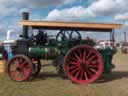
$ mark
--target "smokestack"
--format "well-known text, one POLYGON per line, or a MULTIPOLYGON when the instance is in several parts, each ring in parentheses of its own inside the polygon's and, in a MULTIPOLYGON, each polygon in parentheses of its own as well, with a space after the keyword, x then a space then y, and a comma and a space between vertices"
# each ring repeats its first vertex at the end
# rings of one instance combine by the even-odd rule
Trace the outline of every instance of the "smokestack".
POLYGON ((27 12, 23 12, 22 15, 22 19, 25 20, 29 20, 29 13, 27 12))
MULTIPOLYGON (((28 26, 23 26, 23 38, 26 38, 27 40, 28 36, 28 26)), ((22 19, 25 20, 29 20, 29 13, 27 12, 23 12, 22 15, 22 19)))

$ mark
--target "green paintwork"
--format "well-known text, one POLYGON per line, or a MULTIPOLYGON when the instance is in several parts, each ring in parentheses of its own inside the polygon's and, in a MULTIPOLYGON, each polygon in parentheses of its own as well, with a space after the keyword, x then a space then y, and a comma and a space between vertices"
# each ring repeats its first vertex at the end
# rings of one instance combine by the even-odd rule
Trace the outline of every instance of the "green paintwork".
POLYGON ((103 73, 110 73, 111 72, 113 67, 112 60, 113 56, 116 52, 116 50, 112 50, 109 48, 105 48, 107 49, 102 49, 98 50, 101 54, 103 61, 104 66, 104 70, 103 73))
MULTIPOLYGON (((68 41, 63 42, 59 42, 51 46, 50 45, 42 46, 38 46, 30 47, 29 50, 29 55, 36 58, 45 59, 55 59, 59 57, 61 55, 65 56, 70 49, 75 46, 78 45, 82 44, 83 45, 88 45, 93 47, 94 45, 94 44, 86 42, 87 41, 82 40, 78 43, 80 44, 78 44, 73 41, 70 41, 66 42, 68 41)), ((100 53, 102 57, 103 61, 104 68, 103 73, 110 73, 112 69, 112 58, 116 51, 109 49, 111 48, 108 48, 104 49, 98 49, 98 50, 100 53)), ((63 64, 62 62, 61 60, 61 64, 63 64)), ((58 61, 59 63, 59 60, 58 61)))
POLYGON ((58 56, 60 52, 57 48, 53 47, 30 47, 29 50, 29 55, 36 58, 47 59, 54 59, 58 56))

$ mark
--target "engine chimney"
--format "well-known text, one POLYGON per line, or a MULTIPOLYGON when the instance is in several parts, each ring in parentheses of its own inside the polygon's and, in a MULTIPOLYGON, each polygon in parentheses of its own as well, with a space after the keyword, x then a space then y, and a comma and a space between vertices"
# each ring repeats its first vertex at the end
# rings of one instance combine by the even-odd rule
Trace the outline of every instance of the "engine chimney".
MULTIPOLYGON (((23 37, 23 38, 27 39, 28 37, 28 26, 23 26, 23 35, 22 33, 23 37)), ((29 20, 29 13, 27 12, 23 12, 22 15, 22 19, 25 20, 29 20)))

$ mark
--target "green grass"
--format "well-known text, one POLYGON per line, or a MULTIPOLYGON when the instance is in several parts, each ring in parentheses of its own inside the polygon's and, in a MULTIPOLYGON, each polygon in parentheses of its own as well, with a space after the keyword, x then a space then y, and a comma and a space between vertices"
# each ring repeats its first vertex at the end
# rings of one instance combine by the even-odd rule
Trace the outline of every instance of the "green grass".
POLYGON ((110 94, 108 95, 107 93, 111 93, 110 88, 103 83, 104 84, 93 83, 95 84, 85 85, 75 84, 71 82, 72 81, 66 79, 62 79, 60 76, 55 73, 55 71, 51 71, 54 69, 51 67, 49 67, 50 70, 46 72, 44 67, 45 74, 43 76, 43 73, 40 73, 39 77, 34 79, 30 81, 22 82, 15 82, 8 79, 6 75, 2 74, 1 76, 0 74, 0 96, 113 96, 110 94))
POLYGON ((104 96, 111 96, 110 94, 108 95, 106 94, 104 95, 104 93, 111 93, 110 90, 110 88, 104 84, 100 84, 96 83, 88 85, 84 85, 76 84, 72 83, 70 80, 61 78, 56 72, 54 67, 50 66, 42 68, 40 75, 36 78, 32 80, 24 82, 16 82, 9 80, 6 74, 1 74, 0 77, 0 96, 104 96), (104 90, 104 92, 100 91, 103 90, 104 90))
POLYGON ((122 54, 122 53, 119 49, 118 53, 115 54, 113 60, 114 64, 128 64, 128 54, 122 54))
MULTIPOLYGON (((118 95, 118 92, 121 93, 123 89, 114 92, 114 90, 115 90, 121 86, 123 82, 119 83, 120 81, 117 80, 104 82, 99 82, 87 85, 83 85, 77 84, 72 83, 70 80, 61 78, 56 72, 55 68, 51 66, 46 66, 48 67, 43 67, 41 71, 39 76, 36 78, 35 79, 24 82, 16 82, 9 80, 8 76, 5 74, 1 74, 0 77, 0 96, 121 96, 119 95, 121 94, 118 95), (115 94, 117 95, 114 95, 115 94)), ((128 60, 127 55, 124 55, 119 52, 114 57, 114 62, 118 63, 119 64, 126 64, 128 60)), ((121 95, 122 96, 126 96, 125 95, 121 95)), ((123 88, 125 88, 124 86, 123 88)))

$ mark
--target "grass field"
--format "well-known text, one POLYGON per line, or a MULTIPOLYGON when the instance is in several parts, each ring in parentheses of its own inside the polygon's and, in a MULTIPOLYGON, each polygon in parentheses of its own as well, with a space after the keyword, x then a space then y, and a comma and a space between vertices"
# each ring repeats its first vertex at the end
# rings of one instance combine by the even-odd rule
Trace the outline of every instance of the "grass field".
POLYGON ((24 82, 16 82, 9 80, 6 74, 1 74, 0 77, 0 96, 128 96, 128 59, 128 55, 121 54, 119 51, 114 57, 114 58, 113 62, 117 65, 120 65, 121 67, 118 66, 116 70, 116 67, 112 74, 109 75, 111 76, 105 76, 104 80, 99 80, 96 82, 92 84, 85 85, 75 84, 70 81, 70 80, 62 78, 56 73, 55 68, 51 66, 43 67, 39 76, 36 78, 32 80, 24 82), (122 63, 122 67, 121 65, 122 63))
POLYGON ((114 56, 113 61, 115 64, 124 64, 122 65, 127 64, 128 64, 128 54, 122 54, 120 50, 119 50, 117 54, 114 56))

